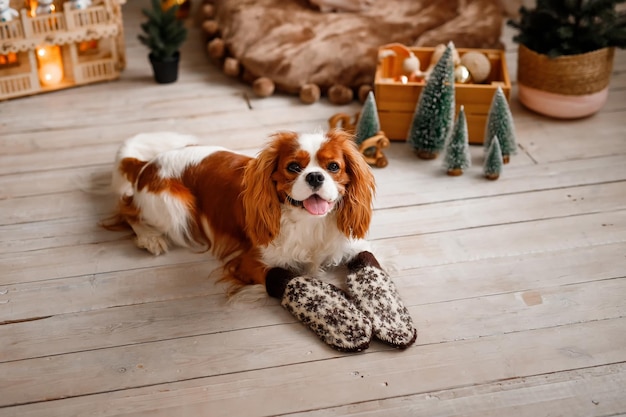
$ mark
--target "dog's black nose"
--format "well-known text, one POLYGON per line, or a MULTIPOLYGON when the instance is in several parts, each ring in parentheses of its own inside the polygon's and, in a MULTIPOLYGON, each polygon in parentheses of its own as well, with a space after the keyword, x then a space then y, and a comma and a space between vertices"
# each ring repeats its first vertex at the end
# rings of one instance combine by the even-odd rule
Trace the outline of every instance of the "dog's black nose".
POLYGON ((320 172, 312 172, 308 174, 307 173, 306 178, 305 177, 307 183, 314 189, 320 188, 324 181, 324 177, 322 173, 320 172))

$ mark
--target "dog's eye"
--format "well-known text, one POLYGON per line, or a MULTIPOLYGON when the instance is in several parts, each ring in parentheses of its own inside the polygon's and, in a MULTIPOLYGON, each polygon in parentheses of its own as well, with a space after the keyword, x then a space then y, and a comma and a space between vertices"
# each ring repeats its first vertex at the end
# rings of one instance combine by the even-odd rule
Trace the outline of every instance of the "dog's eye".
POLYGON ((334 162, 330 162, 327 167, 328 171, 335 173, 339 171, 340 167, 338 163, 334 162))
POLYGON ((294 173, 298 173, 302 171, 302 170, 301 166, 297 163, 296 162, 292 162, 287 166, 287 170, 294 173))

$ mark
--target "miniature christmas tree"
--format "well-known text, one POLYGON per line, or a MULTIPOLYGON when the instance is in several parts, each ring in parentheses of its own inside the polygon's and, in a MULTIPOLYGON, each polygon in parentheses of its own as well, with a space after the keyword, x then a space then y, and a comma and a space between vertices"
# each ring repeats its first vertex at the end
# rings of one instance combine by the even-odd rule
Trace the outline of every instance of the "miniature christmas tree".
POLYGON ((499 138, 496 135, 491 141, 484 160, 483 171, 486 178, 492 180, 497 180, 501 172, 503 164, 503 160, 502 155, 499 138))
POLYGON ((149 48, 151 54, 157 61, 171 61, 176 59, 175 55, 179 52, 179 48, 187 37, 187 30, 182 21, 176 18, 176 14, 178 10, 178 5, 175 5, 165 10, 162 7, 160 0, 152 0, 152 9, 142 9, 142 13, 146 16, 148 20, 140 25, 143 33, 138 35, 140 42, 149 48))
POLYGON ((503 163, 508 163, 511 155, 517 153, 517 146, 515 136, 513 118, 506 97, 499 85, 492 99, 488 114, 485 128, 484 145, 486 150, 490 148, 492 138, 499 137, 503 160, 503 163))
MULTIPOLYGON (((378 116, 376 104, 373 92, 370 91, 366 99, 362 110, 359 116, 355 129, 355 143, 360 146, 364 141, 376 135, 380 132, 380 122, 378 116)), ((369 147, 363 150, 363 154, 367 157, 373 157, 376 152, 376 147, 369 147)))
POLYGON ((454 121, 454 107, 455 103, 454 90, 454 71, 452 57, 452 50, 454 46, 451 41, 447 46, 442 56, 435 66, 427 81, 418 101, 407 140, 421 159, 434 159, 443 148, 452 129, 454 121))
POLYGON ((471 166, 471 158, 469 150, 467 123, 463 106, 461 106, 451 137, 446 146, 446 152, 444 162, 444 166, 447 170, 447 174, 453 176, 458 176, 463 174, 463 170, 471 166))
POLYGON ((355 129, 355 140, 358 146, 367 139, 376 135, 380 130, 380 122, 378 116, 376 104, 373 92, 370 90, 365 101, 355 129))

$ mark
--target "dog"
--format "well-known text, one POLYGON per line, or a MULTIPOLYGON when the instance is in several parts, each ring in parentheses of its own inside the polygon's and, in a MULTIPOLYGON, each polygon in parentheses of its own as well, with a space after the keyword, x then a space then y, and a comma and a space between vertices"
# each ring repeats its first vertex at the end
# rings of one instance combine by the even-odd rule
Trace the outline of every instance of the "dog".
POLYGON ((222 278, 231 284, 232 293, 251 283, 265 285, 266 273, 273 268, 282 268, 296 274, 315 274, 322 270, 347 264, 358 254, 371 249, 366 237, 372 216, 375 181, 370 168, 359 153, 351 135, 341 130, 332 130, 325 133, 278 132, 271 136, 269 141, 255 158, 214 146, 200 146, 195 137, 173 133, 152 133, 140 134, 125 141, 118 150, 111 184, 119 202, 116 213, 102 224, 111 230, 130 226, 134 232, 136 245, 155 255, 163 254, 172 245, 210 252, 224 264, 222 278))

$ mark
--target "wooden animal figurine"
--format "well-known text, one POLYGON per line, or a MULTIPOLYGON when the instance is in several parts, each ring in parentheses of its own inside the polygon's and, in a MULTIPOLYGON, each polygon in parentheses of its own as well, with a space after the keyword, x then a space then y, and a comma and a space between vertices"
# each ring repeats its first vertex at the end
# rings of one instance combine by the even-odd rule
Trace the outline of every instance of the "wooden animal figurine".
MULTIPOLYGON (((382 150, 390 146, 390 141, 382 131, 367 139, 358 145, 359 151, 369 165, 381 168, 388 166, 388 161, 382 150)), ((360 115, 359 111, 352 117, 345 113, 337 113, 329 118, 329 125, 331 129, 339 128, 351 134, 354 134, 360 115)))

